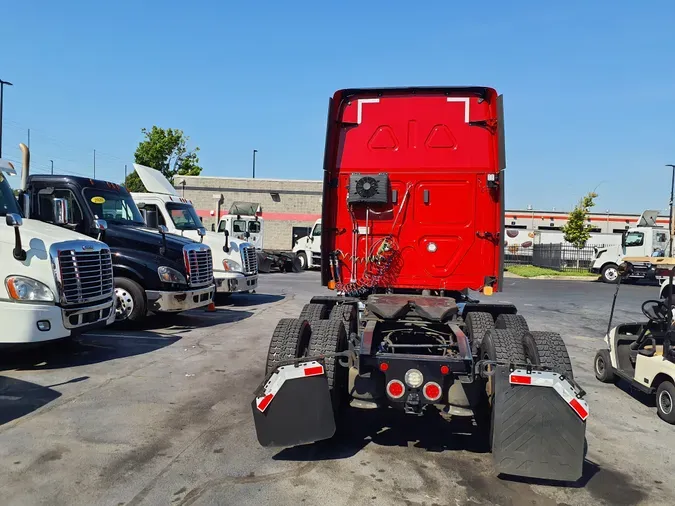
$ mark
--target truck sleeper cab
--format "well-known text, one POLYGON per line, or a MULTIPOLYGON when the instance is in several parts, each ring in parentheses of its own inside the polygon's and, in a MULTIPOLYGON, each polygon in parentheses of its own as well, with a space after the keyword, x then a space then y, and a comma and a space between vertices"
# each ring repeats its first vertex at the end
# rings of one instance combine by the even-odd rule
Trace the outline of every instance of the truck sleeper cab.
MULTIPOLYGON (((47 341, 71 337, 81 333, 106 326, 114 321, 115 313, 112 261, 109 246, 83 235, 35 220, 24 219, 9 183, 0 170, 0 319, 3 323, 3 331, 0 335, 0 344, 15 344, 47 341)), ((13 175, 14 167, 0 159, 0 169, 13 175)), ((22 146, 24 153, 28 153, 27 147, 22 146)))
POLYGON ((149 193, 131 193, 132 197, 140 209, 148 228, 156 229, 164 225, 170 233, 195 240, 200 240, 200 233, 203 233, 203 242, 211 247, 213 258, 213 272, 217 293, 229 294, 256 290, 258 282, 258 268, 256 251, 252 244, 237 237, 206 232, 194 207, 190 201, 180 196, 166 178, 157 170, 134 163, 135 169, 149 193))
POLYGON ((147 228, 138 208, 125 188, 113 183, 81 177, 67 176, 36 175, 28 177, 26 192, 30 197, 30 215, 46 223, 58 224, 64 228, 99 238, 109 246, 112 256, 116 300, 116 320, 138 321, 145 317, 148 311, 174 313, 206 306, 212 301, 214 293, 212 255, 207 245, 160 231, 147 228), (95 223, 103 218, 107 223, 107 230, 98 230, 95 223))

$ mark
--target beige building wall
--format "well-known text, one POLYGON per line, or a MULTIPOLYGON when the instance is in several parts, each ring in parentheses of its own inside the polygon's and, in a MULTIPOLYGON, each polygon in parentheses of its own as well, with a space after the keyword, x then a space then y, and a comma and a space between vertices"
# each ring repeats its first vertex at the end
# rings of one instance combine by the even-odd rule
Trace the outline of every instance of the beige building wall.
POLYGON ((179 194, 192 201, 206 228, 210 230, 217 225, 218 211, 222 215, 227 213, 233 202, 255 202, 261 206, 265 225, 263 240, 265 249, 276 249, 291 250, 293 227, 311 227, 317 219, 321 217, 322 193, 322 180, 295 180, 232 178, 197 176, 178 176, 173 180, 179 194))

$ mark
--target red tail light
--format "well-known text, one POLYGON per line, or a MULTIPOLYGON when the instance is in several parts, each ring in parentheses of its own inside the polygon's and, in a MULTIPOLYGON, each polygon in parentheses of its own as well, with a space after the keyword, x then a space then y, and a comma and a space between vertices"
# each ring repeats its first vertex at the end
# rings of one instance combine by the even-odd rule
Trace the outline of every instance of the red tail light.
POLYGON ((403 383, 399 380, 391 380, 387 385, 386 389, 388 394, 391 398, 398 399, 404 395, 405 391, 405 387, 403 383))
POLYGON ((442 394, 442 390, 439 384, 433 382, 429 382, 424 385, 423 389, 423 393, 426 399, 430 401, 436 401, 440 398, 442 394))

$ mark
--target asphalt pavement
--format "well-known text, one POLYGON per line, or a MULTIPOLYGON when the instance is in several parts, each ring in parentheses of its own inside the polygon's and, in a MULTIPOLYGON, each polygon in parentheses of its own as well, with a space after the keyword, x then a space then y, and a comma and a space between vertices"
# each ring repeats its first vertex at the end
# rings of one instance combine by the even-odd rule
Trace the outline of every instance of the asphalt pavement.
MULTIPOLYGON (((483 444, 459 422, 449 424, 437 417, 410 417, 359 411, 334 440, 292 449, 265 449, 258 445, 251 417, 252 393, 261 380, 271 332, 280 318, 296 316, 313 294, 324 293, 317 272, 262 275, 258 292, 222 300, 216 312, 195 311, 169 319, 154 316, 139 330, 108 329, 84 336, 74 344, 61 343, 26 351, 4 351, 0 363, 0 484, 3 505, 220 505, 239 504, 312 505, 531 505, 535 506, 675 504, 675 484, 670 480, 675 428, 657 419, 654 404, 623 385, 605 385, 594 380, 591 363, 605 330, 614 287, 600 283, 507 279, 504 293, 495 294, 491 300, 515 303, 533 330, 560 331, 568 346, 578 382, 586 389, 591 412, 587 428, 588 452, 583 479, 566 487, 546 482, 497 478, 483 444)), ((623 286, 617 302, 616 322, 640 319, 640 304, 659 295, 657 286, 623 286)))

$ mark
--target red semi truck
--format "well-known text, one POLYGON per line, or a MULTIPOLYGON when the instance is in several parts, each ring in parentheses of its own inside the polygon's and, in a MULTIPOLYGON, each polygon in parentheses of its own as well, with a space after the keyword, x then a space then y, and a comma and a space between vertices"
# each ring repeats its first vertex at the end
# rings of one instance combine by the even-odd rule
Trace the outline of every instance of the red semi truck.
POLYGON ((532 331, 513 305, 479 302, 470 297, 469 289, 489 295, 502 289, 505 155, 502 97, 488 87, 424 87, 410 88, 339 90, 330 101, 325 149, 322 230, 322 283, 337 295, 314 297, 297 318, 281 320, 275 329, 268 352, 265 379, 256 392, 252 407, 258 439, 262 446, 292 446, 331 438, 347 409, 397 409, 409 415, 435 410, 447 417, 472 417, 485 431, 499 473, 538 478, 572 481, 580 479, 585 451, 585 428, 589 410, 582 389, 575 383, 568 353, 558 333, 532 331))

